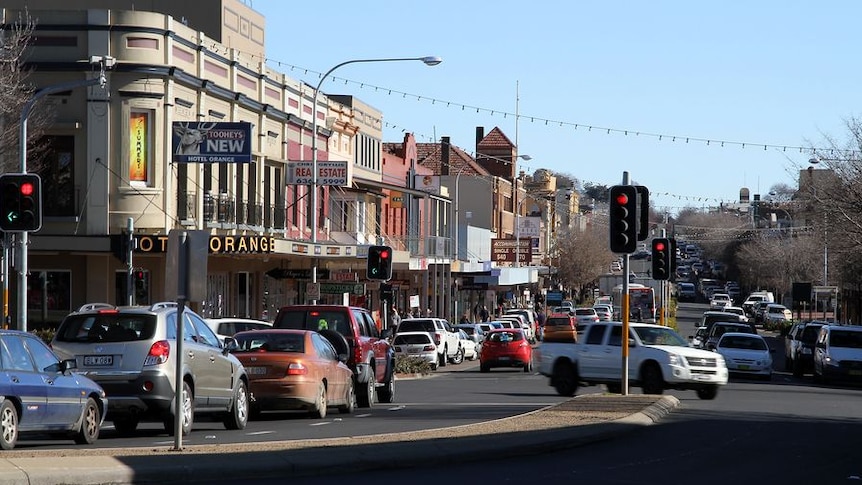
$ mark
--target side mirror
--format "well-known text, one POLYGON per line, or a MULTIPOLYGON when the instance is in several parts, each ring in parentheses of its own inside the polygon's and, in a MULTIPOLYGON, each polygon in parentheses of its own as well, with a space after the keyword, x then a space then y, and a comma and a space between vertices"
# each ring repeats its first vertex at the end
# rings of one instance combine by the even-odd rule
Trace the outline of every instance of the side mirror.
POLYGON ((236 340, 232 337, 224 337, 223 353, 225 354, 229 353, 237 349, 238 349, 238 344, 236 340))
POLYGON ((341 353, 337 355, 338 359, 338 361, 346 364, 349 359, 349 354, 343 353, 341 353))
POLYGON ((382 338, 386 339, 390 338, 393 334, 393 329, 391 328, 387 328, 382 330, 381 335, 382 338))
POLYGON ((59 372, 64 373, 77 369, 76 359, 67 359, 60 362, 59 367, 59 372))

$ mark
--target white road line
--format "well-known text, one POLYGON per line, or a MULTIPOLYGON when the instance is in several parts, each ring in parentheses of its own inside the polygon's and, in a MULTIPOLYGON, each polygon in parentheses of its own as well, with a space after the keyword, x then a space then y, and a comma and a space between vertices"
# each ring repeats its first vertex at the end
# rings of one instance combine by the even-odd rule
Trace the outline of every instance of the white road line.
POLYGON ((245 434, 248 436, 253 436, 269 434, 275 434, 275 432, 273 431, 260 431, 258 432, 250 432, 245 434))
POLYGON ((322 422, 318 423, 313 423, 309 425, 311 426, 319 426, 328 425, 332 423, 330 422, 322 422))

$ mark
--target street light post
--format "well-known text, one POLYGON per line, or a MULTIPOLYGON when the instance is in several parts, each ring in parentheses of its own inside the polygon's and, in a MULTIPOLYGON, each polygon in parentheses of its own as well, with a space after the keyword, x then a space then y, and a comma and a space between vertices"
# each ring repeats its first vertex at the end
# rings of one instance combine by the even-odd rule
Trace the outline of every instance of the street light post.
MULTIPOLYGON (((420 61, 429 66, 436 66, 442 62, 442 58, 435 56, 426 56, 424 57, 356 59, 348 60, 335 65, 322 75, 314 91, 312 99, 312 139, 311 143, 312 153, 312 170, 311 203, 312 209, 309 215, 312 219, 311 230, 312 244, 317 244, 318 240, 319 201, 318 172, 318 157, 317 140, 318 122, 317 118, 318 104, 318 97, 323 83, 332 72, 341 67, 348 64, 361 63, 407 61, 420 61)), ((312 282, 316 285, 318 269, 315 257, 312 273, 312 282)), ((316 299, 311 302, 316 305, 316 299)))

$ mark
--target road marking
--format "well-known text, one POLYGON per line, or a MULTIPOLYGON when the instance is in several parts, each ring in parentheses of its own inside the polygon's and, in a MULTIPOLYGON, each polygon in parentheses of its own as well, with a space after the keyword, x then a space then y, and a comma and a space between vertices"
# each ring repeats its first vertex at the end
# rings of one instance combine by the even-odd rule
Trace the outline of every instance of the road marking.
POLYGON ((366 414, 358 414, 354 416, 358 418, 368 417, 372 416, 371 412, 366 414))
POLYGON ((319 426, 328 425, 332 423, 330 422, 322 422, 318 423, 313 423, 309 425, 311 426, 319 426))
POLYGON ((273 431, 260 431, 258 432, 250 432, 245 434, 248 436, 253 436, 269 434, 275 434, 275 432, 273 431))
POLYGON ((397 406, 390 408, 388 408, 387 411, 398 411, 406 408, 406 406, 402 405, 398 406, 397 406))

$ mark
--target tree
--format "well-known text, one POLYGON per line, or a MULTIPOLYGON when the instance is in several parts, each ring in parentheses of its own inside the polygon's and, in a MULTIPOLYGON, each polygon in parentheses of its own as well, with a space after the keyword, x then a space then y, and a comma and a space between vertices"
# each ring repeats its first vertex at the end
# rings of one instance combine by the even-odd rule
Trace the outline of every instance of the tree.
POLYGON ((554 265, 556 267, 559 280, 565 287, 581 289, 585 286, 595 281, 599 275, 606 273, 609 265, 615 258, 614 254, 609 251, 607 224, 597 224, 593 222, 583 231, 576 230, 559 235, 555 240, 552 251, 555 256, 554 265))
MULTIPOLYGON (((0 173, 19 172, 21 164, 20 157, 20 120, 24 105, 34 96, 35 88, 28 80, 30 73, 26 64, 27 50, 32 41, 34 24, 28 15, 22 15, 16 23, 10 23, 0 27, 0 173)), ((30 161, 38 159, 46 147, 43 136, 50 119, 50 111, 43 105, 32 110, 28 120, 28 157, 30 161)), ((37 172, 39 167, 28 164, 28 171, 37 172)))

